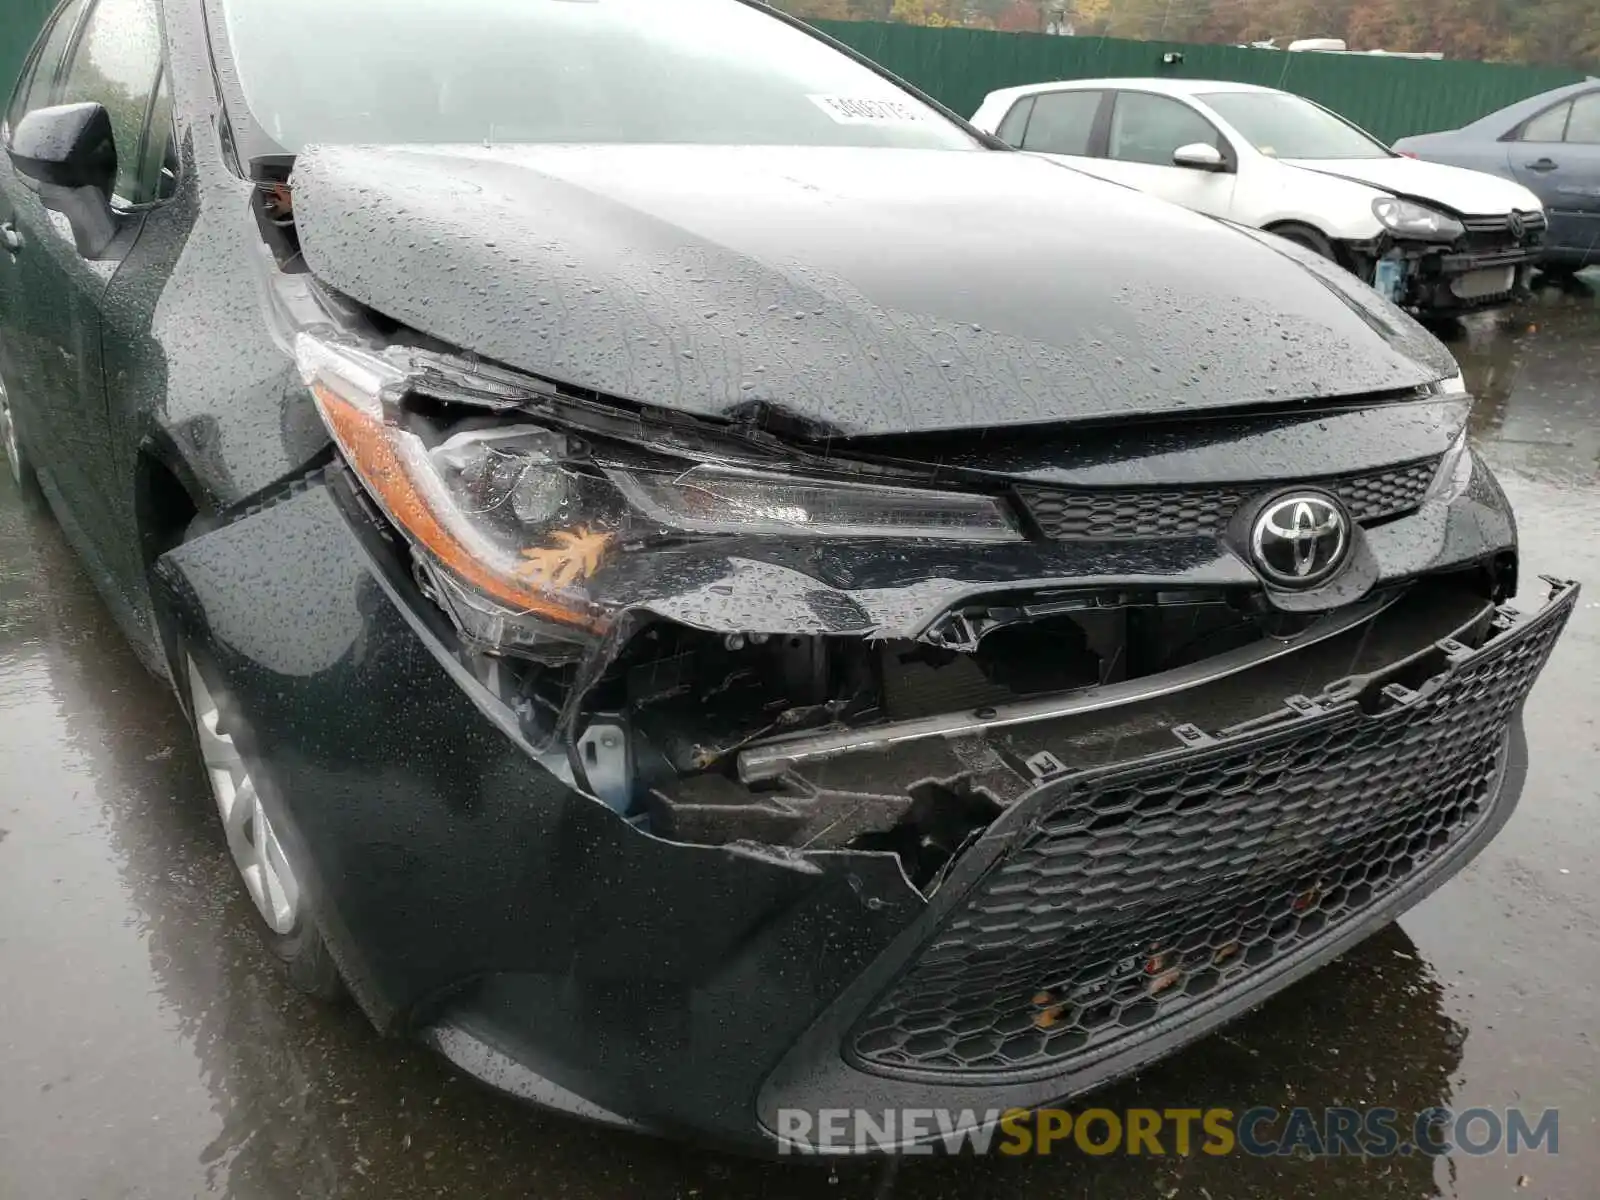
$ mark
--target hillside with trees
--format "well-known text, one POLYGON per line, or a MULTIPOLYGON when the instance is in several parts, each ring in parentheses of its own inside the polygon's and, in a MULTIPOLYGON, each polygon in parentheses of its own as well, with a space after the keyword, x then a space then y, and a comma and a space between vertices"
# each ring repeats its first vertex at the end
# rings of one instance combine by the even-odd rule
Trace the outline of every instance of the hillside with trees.
POLYGON ((776 0, 778 6, 811 19, 888 20, 927 25, 952 25, 1022 32, 1053 32, 1062 27, 1079 36, 1103 35, 1134 39, 1241 44, 1274 39, 1280 47, 1299 37, 1341 37, 1354 50, 1439 51, 1448 59, 1513 62, 1600 70, 1600 0, 1211 0, 776 0))

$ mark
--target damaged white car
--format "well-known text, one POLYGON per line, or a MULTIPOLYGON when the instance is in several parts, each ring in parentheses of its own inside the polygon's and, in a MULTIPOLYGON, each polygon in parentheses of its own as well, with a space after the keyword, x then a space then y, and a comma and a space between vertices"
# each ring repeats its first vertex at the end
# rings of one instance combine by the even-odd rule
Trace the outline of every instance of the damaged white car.
POLYGON ((1298 95, 1241 83, 1178 79, 1101 79, 1037 84, 991 92, 973 119, 976 126, 1023 150, 1045 154, 1073 167, 1202 212, 1278 234, 1342 265, 1403 306, 1427 313, 1450 313, 1504 303, 1521 291, 1540 253, 1548 220, 1537 195, 1516 182, 1397 154, 1342 117, 1298 95))

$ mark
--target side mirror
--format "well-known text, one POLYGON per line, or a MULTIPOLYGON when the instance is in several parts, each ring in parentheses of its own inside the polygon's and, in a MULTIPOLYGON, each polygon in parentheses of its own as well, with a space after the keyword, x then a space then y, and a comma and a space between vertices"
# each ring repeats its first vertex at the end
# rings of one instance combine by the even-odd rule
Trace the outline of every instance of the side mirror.
POLYGON ((1222 154, 1215 146, 1204 143, 1191 143, 1180 147, 1173 152, 1172 161, 1176 166, 1205 171, 1218 172, 1225 169, 1226 163, 1222 154))
POLYGON ((117 158, 108 110, 98 103, 87 102, 37 109, 21 119, 13 135, 10 156, 17 171, 41 184, 69 188, 91 187, 99 189, 109 202, 117 171, 117 158))
POLYGON ((102 256, 116 235, 117 223, 110 203, 117 172, 117 156, 109 113, 100 103, 86 102, 37 109, 23 117, 14 129, 9 154, 16 172, 37 184, 42 203, 68 217, 79 253, 91 260, 102 256))

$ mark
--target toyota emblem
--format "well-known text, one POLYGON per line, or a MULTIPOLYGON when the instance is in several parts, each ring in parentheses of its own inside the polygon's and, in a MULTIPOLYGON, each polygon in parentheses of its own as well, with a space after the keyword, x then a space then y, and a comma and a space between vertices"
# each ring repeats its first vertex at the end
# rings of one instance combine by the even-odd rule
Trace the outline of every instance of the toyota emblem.
POLYGON ((1351 543, 1349 518, 1337 500, 1322 492, 1301 492, 1278 497, 1264 506, 1257 516, 1252 529, 1251 548, 1255 566, 1268 581, 1286 587, 1308 587, 1323 582, 1337 572, 1345 562, 1351 543))

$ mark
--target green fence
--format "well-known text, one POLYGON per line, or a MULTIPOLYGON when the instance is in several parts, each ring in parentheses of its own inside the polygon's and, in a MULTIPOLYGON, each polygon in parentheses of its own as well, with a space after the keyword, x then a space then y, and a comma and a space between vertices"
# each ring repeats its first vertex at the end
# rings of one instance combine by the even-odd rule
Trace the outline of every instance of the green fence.
POLYGON ((964 116, 972 115, 987 92, 1006 86, 1059 79, 1175 75, 1261 84, 1296 92, 1334 109, 1386 141, 1425 131, 1455 128, 1529 95, 1582 80, 1583 75, 1565 70, 1487 64, 1245 49, 1222 46, 1054 36, 860 22, 817 22, 818 27, 908 80, 964 116), (1161 62, 1166 52, 1180 52, 1184 61, 1169 67, 1161 62))

